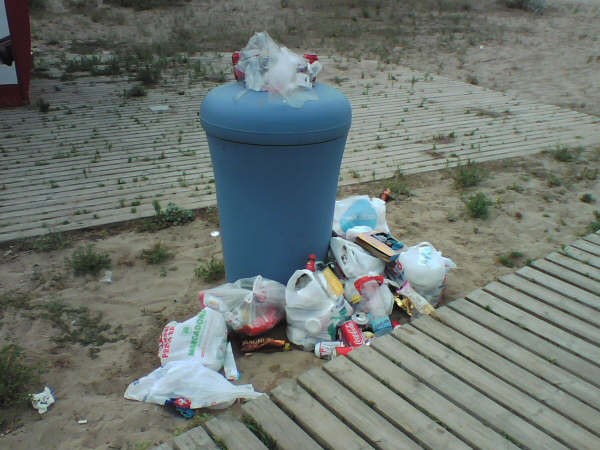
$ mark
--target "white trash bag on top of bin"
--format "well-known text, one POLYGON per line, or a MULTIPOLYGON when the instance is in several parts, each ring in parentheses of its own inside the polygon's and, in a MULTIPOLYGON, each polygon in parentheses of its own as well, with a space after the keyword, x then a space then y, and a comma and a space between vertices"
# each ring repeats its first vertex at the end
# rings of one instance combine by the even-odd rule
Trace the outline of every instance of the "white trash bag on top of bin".
POLYGON ((236 66, 244 75, 245 88, 256 91, 268 91, 272 94, 277 94, 284 98, 290 106, 301 107, 306 101, 319 99, 317 94, 312 91, 312 81, 321 69, 320 62, 310 63, 300 56, 292 52, 285 47, 281 47, 271 38, 267 32, 260 32, 254 34, 240 53, 240 58, 236 66))

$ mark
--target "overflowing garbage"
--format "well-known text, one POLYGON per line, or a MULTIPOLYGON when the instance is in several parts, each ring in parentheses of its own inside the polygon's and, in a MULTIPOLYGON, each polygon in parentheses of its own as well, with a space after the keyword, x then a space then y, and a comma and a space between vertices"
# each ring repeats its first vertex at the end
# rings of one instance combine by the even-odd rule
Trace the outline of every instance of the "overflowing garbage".
POLYGON ((449 270, 457 266, 427 241, 408 246, 391 234, 385 219, 385 200, 365 196, 354 196, 336 202, 329 252, 325 261, 318 261, 316 255, 307 255, 306 265, 297 269, 285 285, 258 275, 204 290, 199 293, 199 313, 183 322, 170 322, 164 328, 158 343, 159 368, 130 384, 125 393, 125 398, 154 403, 171 407, 185 417, 192 417, 196 408, 221 408, 229 406, 237 399, 249 399, 261 395, 248 384, 233 384, 241 379, 234 355, 265 351, 283 351, 297 349, 314 352, 318 358, 329 359, 345 355, 400 326, 391 316, 395 308, 409 320, 421 314, 432 314, 442 298, 449 270), (285 323, 286 339, 269 336, 269 332, 280 323, 285 323), (236 353, 231 342, 236 342, 236 353))
POLYGON ((316 54, 297 55, 285 47, 277 44, 265 31, 253 34, 246 46, 239 52, 235 52, 232 56, 232 61, 234 65, 234 73, 236 80, 243 81, 247 89, 255 91, 268 91, 270 95, 281 97, 291 106, 300 107, 307 101, 319 99, 317 95, 312 89, 322 67, 316 54))

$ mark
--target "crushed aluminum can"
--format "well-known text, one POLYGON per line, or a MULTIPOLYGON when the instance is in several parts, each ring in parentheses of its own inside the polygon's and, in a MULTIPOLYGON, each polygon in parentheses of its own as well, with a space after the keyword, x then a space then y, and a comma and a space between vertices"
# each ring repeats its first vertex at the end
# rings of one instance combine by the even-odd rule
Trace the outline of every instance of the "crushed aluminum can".
POLYGON ((331 359, 335 357, 337 348, 345 346, 342 341, 323 341, 315 344, 314 352, 316 356, 322 359, 331 359))

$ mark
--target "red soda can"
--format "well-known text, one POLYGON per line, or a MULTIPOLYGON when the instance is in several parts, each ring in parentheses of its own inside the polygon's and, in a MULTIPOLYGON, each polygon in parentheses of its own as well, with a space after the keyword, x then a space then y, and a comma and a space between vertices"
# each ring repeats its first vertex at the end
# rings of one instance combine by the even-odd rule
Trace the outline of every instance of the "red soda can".
POLYGON ((366 343, 365 337, 363 332, 356 322, 351 320, 346 322, 340 326, 340 332, 342 340, 346 346, 354 347, 358 347, 366 343))
POLYGON ((237 68, 237 65, 241 57, 241 52, 237 51, 239 52, 234 52, 232 55, 232 61, 234 68, 234 76, 236 80, 237 81, 241 81, 245 79, 245 75, 242 71, 237 68))

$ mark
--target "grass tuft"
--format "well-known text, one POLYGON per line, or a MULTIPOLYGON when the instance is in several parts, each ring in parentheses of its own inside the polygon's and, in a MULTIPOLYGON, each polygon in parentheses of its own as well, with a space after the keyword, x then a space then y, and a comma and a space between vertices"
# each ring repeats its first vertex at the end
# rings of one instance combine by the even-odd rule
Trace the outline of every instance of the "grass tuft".
POLYGON ((517 251, 512 251, 510 252, 499 256, 498 261, 501 264, 506 267, 513 268, 518 265, 522 263, 525 255, 521 252, 517 251))
POLYGON ((389 188, 394 196, 402 195, 406 196, 410 196, 411 192, 409 187, 407 178, 399 168, 390 179, 385 181, 385 187, 389 188))
POLYGON ((600 211, 594 211, 594 214, 595 220, 591 222, 588 226, 588 230, 591 232, 595 232, 600 231, 600 211))
POLYGON ((242 421, 251 432, 270 450, 274 450, 278 449, 277 442, 263 429, 261 425, 256 422, 253 418, 248 415, 243 415, 242 421))
POLYGON ((466 164, 462 164, 455 167, 453 174, 454 181, 457 188, 467 188, 475 186, 479 184, 483 180, 484 176, 484 172, 481 167, 477 164, 469 160, 466 164))
POLYGON ((569 162, 574 161, 577 157, 581 150, 580 148, 571 148, 567 146, 558 146, 552 153, 554 159, 560 162, 569 162))
POLYGON ((59 232, 54 233, 49 233, 37 238, 33 241, 32 246, 33 250, 37 252, 48 252, 52 251, 66 248, 72 246, 72 241, 65 235, 59 232))
POLYGON ((166 262, 174 257, 174 253, 166 246, 162 242, 158 242, 148 249, 141 250, 140 258, 142 259, 148 264, 160 264, 166 262))
POLYGON ((200 279, 206 282, 212 282, 220 280, 224 278, 225 274, 225 266, 223 260, 212 257, 209 261, 202 264, 198 266, 195 270, 195 276, 200 279))
POLYGON ((72 269, 76 276, 88 274, 96 275, 103 269, 109 269, 112 265, 110 256, 106 253, 97 253, 93 244, 89 244, 85 246, 81 246, 75 250, 70 258, 67 258, 67 263, 72 269))
POLYGON ((470 196, 466 202, 466 206, 470 216, 473 218, 483 219, 487 219, 489 216, 489 208, 493 203, 483 192, 479 192, 471 196, 470 196))
POLYGON ((100 312, 93 313, 86 307, 71 307, 59 301, 54 300, 44 305, 41 317, 51 322, 53 326, 63 333, 59 336, 53 337, 52 340, 58 344, 71 343, 77 343, 83 346, 94 346, 99 347, 106 343, 115 342, 126 338, 122 333, 122 329, 120 325, 114 327, 103 320, 103 314, 100 312))
POLYGON ((8 344, 0 348, 0 408, 5 408, 18 405, 23 404, 27 401, 32 388, 39 382, 39 368, 28 364, 25 359, 22 348, 14 344, 8 344))
POLYGON ((503 0, 504 5, 509 8, 515 9, 519 9, 533 12, 537 14, 542 14, 547 7, 547 0, 503 0))

